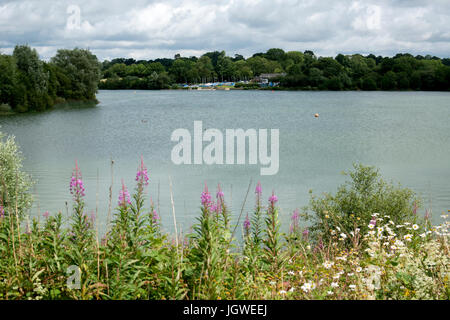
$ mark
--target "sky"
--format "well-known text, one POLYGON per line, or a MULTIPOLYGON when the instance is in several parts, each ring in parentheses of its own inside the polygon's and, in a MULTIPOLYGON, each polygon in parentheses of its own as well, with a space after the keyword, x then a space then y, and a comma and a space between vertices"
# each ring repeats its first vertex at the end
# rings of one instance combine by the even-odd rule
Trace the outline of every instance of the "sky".
POLYGON ((16 44, 27 44, 37 49, 41 57, 46 60, 53 56, 58 48, 88 48, 101 60, 123 57, 148 60, 160 57, 171 58, 178 52, 183 56, 199 56, 207 51, 224 50, 230 57, 239 54, 248 57, 257 52, 264 52, 271 48, 302 51, 311 50, 319 56, 335 56, 339 53, 348 54, 359 53, 392 56, 398 53, 406 53, 450 57, 450 0, 389 0, 365 1, 341 0, 337 1, 321 0, 202 0, 131 1, 115 0, 108 1, 86 0, 21 0, 9 1, 0 0, 0 52, 10 54, 16 44))

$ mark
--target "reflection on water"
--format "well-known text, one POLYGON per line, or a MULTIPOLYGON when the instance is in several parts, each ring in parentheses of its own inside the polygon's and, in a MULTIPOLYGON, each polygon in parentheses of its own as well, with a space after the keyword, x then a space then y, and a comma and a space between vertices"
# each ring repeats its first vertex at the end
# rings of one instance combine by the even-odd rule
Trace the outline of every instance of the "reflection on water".
POLYGON ((87 191, 87 206, 89 211, 98 211, 100 224, 106 221, 110 184, 113 179, 113 205, 116 204, 121 178, 132 190, 141 153, 150 172, 149 196, 160 206, 162 221, 167 230, 172 230, 171 210, 168 177, 172 178, 177 219, 185 230, 191 226, 199 212, 200 194, 206 181, 211 191, 220 182, 235 216, 239 214, 249 182, 254 183, 244 211, 250 210, 254 203, 253 194, 255 183, 260 180, 263 186, 263 196, 268 198, 273 189, 278 194, 282 220, 287 224, 288 217, 295 208, 300 208, 308 203, 310 188, 316 194, 334 191, 346 178, 339 173, 350 168, 354 162, 378 166, 386 180, 393 180, 413 189, 421 195, 427 208, 432 207, 435 221, 439 220, 440 212, 450 208, 450 134, 449 130, 450 108, 450 94, 435 92, 281 92, 259 91, 136 91, 99 91, 98 98, 100 104, 96 107, 65 106, 46 113, 0 117, 1 131, 15 135, 25 157, 24 167, 37 181, 35 188, 36 199, 32 215, 46 210, 66 212, 66 200, 70 207, 69 181, 76 158, 81 168, 87 191), (178 128, 185 128, 192 132, 194 120, 202 120, 204 128, 216 128, 220 130, 239 128, 275 128, 280 130, 280 169, 276 176, 259 176, 259 165, 175 165, 171 163, 170 152, 175 143, 170 141, 171 132, 178 128), (111 176, 111 158, 114 162, 111 176))

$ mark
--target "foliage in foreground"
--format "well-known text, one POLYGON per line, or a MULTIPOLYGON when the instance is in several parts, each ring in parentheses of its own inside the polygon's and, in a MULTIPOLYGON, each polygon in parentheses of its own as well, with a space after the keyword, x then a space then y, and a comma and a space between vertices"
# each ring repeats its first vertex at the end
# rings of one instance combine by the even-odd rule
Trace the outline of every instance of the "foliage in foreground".
MULTIPOLYGON (((198 221, 191 235, 171 237, 162 233, 159 214, 151 203, 145 207, 145 191, 149 181, 148 172, 142 160, 136 178, 136 187, 132 197, 123 182, 113 222, 106 235, 100 239, 96 227, 96 216, 87 216, 84 202, 85 190, 80 169, 76 166, 70 181, 70 191, 73 197, 73 209, 66 228, 61 212, 53 216, 45 211, 43 221, 23 219, 12 211, 10 206, 0 206, 0 299, 425 299, 449 299, 449 226, 448 215, 443 215, 444 225, 433 227, 427 219, 420 219, 413 211, 398 222, 391 212, 368 213, 364 211, 356 217, 365 228, 343 229, 337 224, 323 230, 323 238, 311 239, 309 229, 300 228, 298 210, 294 211, 289 233, 281 233, 278 217, 277 196, 272 193, 266 206, 262 196, 262 189, 259 182, 255 190, 256 200, 254 211, 244 219, 242 241, 236 241, 235 228, 230 225, 230 217, 224 194, 219 186, 214 199, 206 186, 201 195, 201 207, 198 221)), ((359 177, 362 166, 354 174, 359 177)))

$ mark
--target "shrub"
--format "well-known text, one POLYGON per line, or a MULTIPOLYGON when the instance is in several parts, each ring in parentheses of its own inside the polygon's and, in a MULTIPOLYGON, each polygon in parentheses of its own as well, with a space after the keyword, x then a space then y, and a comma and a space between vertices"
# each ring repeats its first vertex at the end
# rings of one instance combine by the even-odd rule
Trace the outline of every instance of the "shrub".
POLYGON ((5 139, 5 135, 0 132, 0 206, 4 209, 6 213, 16 213, 16 207, 18 215, 22 217, 24 212, 31 207, 32 199, 29 189, 32 185, 32 181, 30 176, 21 170, 22 166, 22 156, 15 142, 14 137, 10 136, 5 139))
POLYGON ((354 164, 354 170, 345 174, 350 176, 350 180, 339 187, 335 195, 325 193, 323 197, 319 198, 312 196, 309 206, 306 209, 306 216, 308 220, 312 221, 311 231, 315 240, 321 239, 328 240, 329 234, 328 230, 336 230, 336 232, 345 234, 342 238, 346 239, 350 239, 350 233, 357 229, 362 232, 366 232, 373 213, 379 213, 382 215, 389 215, 394 222, 399 224, 402 221, 411 221, 418 206, 418 200, 416 200, 414 192, 409 189, 400 187, 384 181, 380 176, 378 170, 373 167, 354 164))

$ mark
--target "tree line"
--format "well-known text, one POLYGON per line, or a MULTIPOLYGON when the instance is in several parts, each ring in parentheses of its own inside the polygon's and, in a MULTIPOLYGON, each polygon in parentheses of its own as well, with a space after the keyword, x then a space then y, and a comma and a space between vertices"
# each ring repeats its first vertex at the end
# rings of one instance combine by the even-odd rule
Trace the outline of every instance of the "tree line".
MULTIPOLYGON (((71 50, 61 49, 48 62, 40 60, 37 51, 26 45, 17 45, 11 55, 0 54, 0 105, 5 104, 9 105, 13 111, 21 112, 46 110, 58 103, 66 101, 96 101, 95 95, 98 89, 166 89, 181 84, 190 84, 223 81, 249 81, 262 74, 269 73, 279 74, 272 81, 280 82, 280 88, 307 90, 433 90, 446 91, 450 90, 450 59, 427 55, 398 54, 393 57, 384 57, 371 54, 366 56, 359 54, 347 55, 339 54, 335 57, 318 57, 311 51, 285 51, 278 48, 273 48, 264 53, 256 53, 247 59, 237 53, 231 58, 223 51, 208 52, 199 57, 182 57, 179 53, 172 58, 162 58, 151 60, 136 60, 132 58, 118 58, 101 62, 88 50, 78 48, 71 50)), ((249 88, 254 88, 259 86, 248 84, 249 88)))
POLYGON ((11 55, 0 54, 0 104, 8 104, 13 111, 21 112, 32 111, 43 111, 59 103, 67 101, 96 101, 96 94, 101 74, 101 65, 96 56, 92 54, 89 50, 79 49, 68 50, 64 49, 58 50, 55 56, 48 62, 40 60, 37 51, 26 45, 17 45, 11 55))
POLYGON ((223 81, 242 81, 251 80, 264 73, 276 73, 281 75, 274 81, 280 81, 280 87, 307 90, 450 90, 450 59, 427 55, 427 56, 404 54, 398 54, 393 57, 384 57, 371 54, 366 56, 359 54, 347 55, 339 54, 335 57, 318 57, 311 51, 291 51, 287 52, 278 48, 273 48, 264 53, 256 53, 246 59, 241 55, 237 54, 232 57, 227 56, 225 51, 208 52, 200 57, 182 57, 178 53, 173 59, 163 58, 152 60, 137 60, 130 58, 119 58, 102 62, 102 72, 103 78, 100 84, 100 89, 159 89, 168 88, 175 84, 190 84, 223 81))

